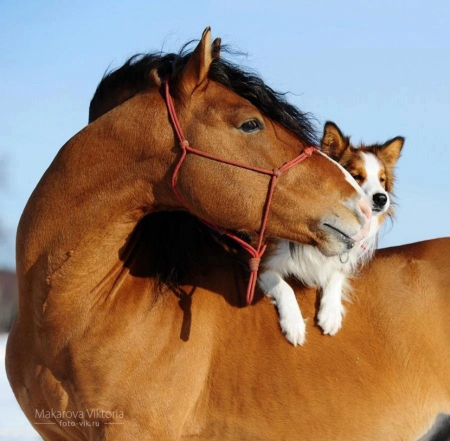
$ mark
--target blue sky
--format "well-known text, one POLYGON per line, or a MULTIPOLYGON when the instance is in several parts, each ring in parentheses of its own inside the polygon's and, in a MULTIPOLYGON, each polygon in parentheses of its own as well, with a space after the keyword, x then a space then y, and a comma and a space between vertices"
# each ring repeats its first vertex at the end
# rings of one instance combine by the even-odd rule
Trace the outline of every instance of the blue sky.
POLYGON ((340 1, 306 0, 251 1, 184 1, 168 0, 161 2, 134 0, 122 1, 0 0, 0 221, 6 234, 0 238, 0 266, 14 267, 14 233, 22 210, 31 192, 61 146, 87 123, 89 101, 105 70, 119 65, 134 53, 158 50, 177 51, 186 41, 199 37, 206 26, 212 26, 213 37, 221 36, 223 42, 249 54, 241 62, 258 71, 270 86, 278 90, 291 92, 290 101, 315 115, 320 127, 327 119, 335 122, 356 142, 382 142, 399 135, 407 138, 397 174, 397 219, 381 240, 382 247, 450 235, 450 152, 448 139, 450 108, 450 1, 340 1))

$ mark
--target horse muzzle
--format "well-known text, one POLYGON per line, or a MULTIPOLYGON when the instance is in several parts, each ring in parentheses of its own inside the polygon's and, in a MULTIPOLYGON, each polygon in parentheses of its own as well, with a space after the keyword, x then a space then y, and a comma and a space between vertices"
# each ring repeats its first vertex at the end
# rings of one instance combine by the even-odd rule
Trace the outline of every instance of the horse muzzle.
POLYGON ((345 221, 342 217, 336 214, 329 217, 323 220, 319 229, 322 234, 324 239, 323 243, 319 243, 318 246, 322 253, 328 256, 337 255, 348 251, 354 247, 356 243, 364 239, 370 231, 370 223, 372 215, 372 211, 366 197, 360 199, 356 205, 352 210, 352 217, 356 216, 356 222, 345 221))

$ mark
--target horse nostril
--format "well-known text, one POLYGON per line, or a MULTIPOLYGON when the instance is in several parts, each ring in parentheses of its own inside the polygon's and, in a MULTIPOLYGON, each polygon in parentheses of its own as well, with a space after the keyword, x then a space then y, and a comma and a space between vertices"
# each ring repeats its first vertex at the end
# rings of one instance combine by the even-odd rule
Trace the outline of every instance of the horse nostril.
POLYGON ((373 200, 376 205, 380 207, 382 207, 386 205, 387 201, 387 196, 383 193, 378 193, 373 195, 373 200))

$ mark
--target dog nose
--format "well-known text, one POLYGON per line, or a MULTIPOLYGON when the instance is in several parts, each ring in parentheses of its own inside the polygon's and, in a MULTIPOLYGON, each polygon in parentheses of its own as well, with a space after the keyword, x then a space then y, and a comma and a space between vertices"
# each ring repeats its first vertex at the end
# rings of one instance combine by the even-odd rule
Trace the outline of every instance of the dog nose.
POLYGON ((387 196, 383 193, 377 193, 373 195, 373 200, 375 204, 375 205, 381 208, 385 206, 387 202, 387 196))

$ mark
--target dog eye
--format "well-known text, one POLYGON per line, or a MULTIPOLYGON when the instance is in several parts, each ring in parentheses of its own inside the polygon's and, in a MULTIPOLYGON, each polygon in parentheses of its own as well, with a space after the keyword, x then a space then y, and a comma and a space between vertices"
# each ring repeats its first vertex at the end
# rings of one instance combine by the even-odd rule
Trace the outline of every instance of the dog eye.
POLYGON ((380 183, 383 183, 387 180, 385 178, 380 178, 380 183))
POLYGON ((352 174, 353 179, 355 179, 357 181, 362 181, 363 179, 363 177, 361 175, 357 174, 352 174))
POLYGON ((241 130, 246 133, 252 133, 260 130, 263 128, 263 124, 257 119, 252 119, 243 123, 239 128, 241 130))

